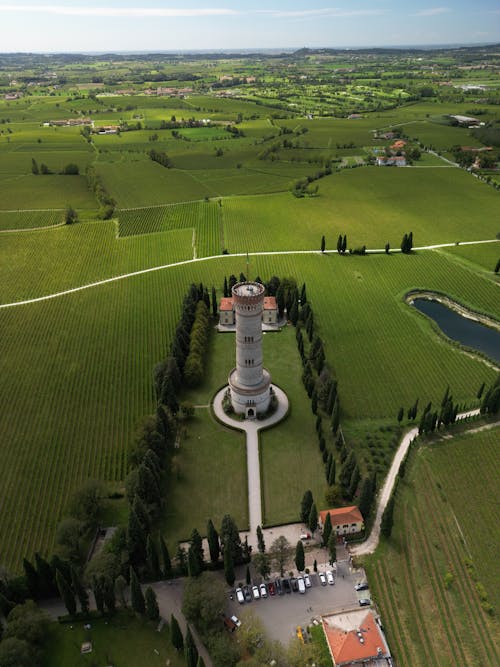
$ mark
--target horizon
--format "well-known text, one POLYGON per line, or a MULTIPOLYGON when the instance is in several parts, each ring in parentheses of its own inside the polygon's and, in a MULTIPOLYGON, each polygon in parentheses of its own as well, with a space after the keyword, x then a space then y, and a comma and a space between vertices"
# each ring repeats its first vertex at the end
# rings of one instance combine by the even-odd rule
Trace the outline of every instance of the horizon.
POLYGON ((375 4, 369 0, 358 0, 354 6, 345 0, 333 8, 328 0, 313 0, 306 10, 298 0, 277 0, 271 5, 261 0, 256 0, 249 5, 241 0, 223 0, 208 4, 205 0, 191 0, 188 7, 174 0, 147 0, 147 6, 142 8, 136 0, 105 0, 105 5, 98 0, 55 0, 56 4, 47 4, 42 0, 16 4, 0 1, 0 15, 3 27, 2 53, 154 53, 227 52, 312 49, 427 48, 491 45, 500 42, 500 11, 496 0, 477 0, 473 7, 464 0, 453 0, 442 5, 427 3, 423 6, 413 0, 380 0, 375 4))

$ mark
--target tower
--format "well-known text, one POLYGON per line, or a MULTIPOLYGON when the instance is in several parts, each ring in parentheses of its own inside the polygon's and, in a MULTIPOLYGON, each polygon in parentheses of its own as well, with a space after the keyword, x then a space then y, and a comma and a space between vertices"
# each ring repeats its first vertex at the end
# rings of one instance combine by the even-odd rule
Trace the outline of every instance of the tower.
POLYGON ((268 410, 271 394, 271 380, 269 372, 263 367, 262 340, 262 317, 265 287, 261 284, 254 282, 240 282, 233 286, 232 291, 236 321, 236 367, 230 372, 228 380, 230 389, 231 402, 234 410, 237 414, 243 414, 247 417, 251 418, 268 410))

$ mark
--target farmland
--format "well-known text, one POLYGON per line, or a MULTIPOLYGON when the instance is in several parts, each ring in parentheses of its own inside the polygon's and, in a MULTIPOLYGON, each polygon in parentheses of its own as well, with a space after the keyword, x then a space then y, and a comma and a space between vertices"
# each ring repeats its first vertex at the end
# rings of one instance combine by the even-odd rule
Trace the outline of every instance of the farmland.
POLYGON ((498 428, 463 436, 418 448, 412 455, 409 472, 398 488, 397 507, 392 538, 367 565, 375 597, 382 610, 390 644, 394 647, 398 664, 407 666, 471 664, 498 665, 499 628, 497 620, 486 613, 481 603, 479 584, 484 588, 489 602, 497 611, 500 600, 495 582, 500 575, 498 560, 495 556, 495 546, 498 542, 498 506, 491 500, 496 496, 499 480, 498 468, 493 463, 498 457, 498 428))
MULTIPOLYGON (((498 280, 493 273, 499 245, 463 246, 403 255, 339 256, 335 251, 338 234, 347 234, 348 248, 399 248, 403 233, 413 232, 415 245, 494 239, 498 233, 498 190, 490 184, 424 150, 431 145, 448 157, 453 145, 483 146, 472 130, 447 124, 443 114, 472 114, 477 105, 453 87, 428 99, 419 96, 418 85, 428 84, 427 71, 412 63, 412 77, 405 77, 407 63, 398 63, 397 78, 373 77, 375 65, 346 54, 318 58, 274 59, 261 63, 246 59, 154 63, 166 78, 153 86, 136 61, 53 64, 66 84, 22 85, 22 97, 0 103, 0 306, 83 287, 87 288, 45 301, 1 308, 0 401, 9 408, 1 412, 0 531, 1 562, 17 573, 24 556, 53 553, 55 529, 72 491, 88 478, 104 479, 110 490, 123 490, 128 454, 138 422, 156 409, 151 370, 168 352, 187 285, 201 281, 221 297, 224 275, 289 276, 305 284, 328 360, 338 379, 346 438, 359 454, 362 468, 384 474, 392 454, 397 410, 416 401, 438 403, 448 383, 457 402, 475 406, 478 386, 494 378, 494 370, 443 340, 427 320, 404 303, 405 292, 415 288, 440 290, 465 305, 499 318, 498 280), (398 133, 423 154, 406 169, 370 167, 376 151, 388 151, 398 133), (84 172, 91 163, 115 206, 110 219, 102 219, 102 210, 84 172), (233 76, 238 68, 258 79, 226 90, 218 77, 233 76), (193 89, 183 97, 155 95, 151 89, 171 83, 193 89), (78 210, 79 223, 61 225, 67 204, 78 210), (170 169, 148 158, 151 149, 168 154, 170 169), (53 120, 88 120, 95 126, 54 126, 53 120), (305 196, 291 194, 298 180, 308 178, 305 196), (119 124, 117 134, 98 134, 99 126, 119 124), (115 77, 134 78, 124 94, 115 77), (60 173, 72 162, 80 168, 77 176, 60 173), (342 83, 338 67, 348 67, 350 82, 342 83), (45 165, 50 173, 33 173, 33 162, 45 165), (322 236, 326 238, 327 255, 318 253, 322 236), (106 82, 92 82, 100 67, 106 82), (317 177, 328 166, 332 173, 317 177)), ((188 424, 169 479, 162 528, 172 551, 195 525, 203 533, 208 516, 216 522, 229 510, 241 527, 248 525, 243 437, 216 424, 207 407, 199 407, 188 424)), ((300 381, 301 370, 292 329, 265 338, 265 358, 275 380, 289 395, 293 407, 285 423, 261 436, 264 517, 267 525, 296 520, 302 491, 310 487, 321 504, 325 489, 313 418, 300 381)), ((196 405, 207 406, 232 365, 233 337, 211 336, 206 380, 187 397, 196 405)), ((488 124, 498 121, 497 82, 486 70, 487 88, 478 115, 488 124)), ((29 75, 44 81, 44 65, 34 63, 29 75)), ((124 522, 124 512, 110 510, 110 522, 124 522)), ((440 63, 434 73, 452 74, 440 63)))

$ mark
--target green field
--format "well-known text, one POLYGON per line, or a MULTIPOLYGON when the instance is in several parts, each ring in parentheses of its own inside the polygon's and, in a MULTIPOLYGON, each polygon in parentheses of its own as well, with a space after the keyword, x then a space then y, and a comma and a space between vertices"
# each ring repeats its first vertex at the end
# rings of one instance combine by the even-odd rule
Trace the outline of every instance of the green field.
MULTIPOLYGON (((432 62, 432 79, 455 80, 455 55, 433 54, 411 64, 399 56, 346 54, 284 57, 170 61, 159 54, 155 63, 125 57, 50 65, 63 74, 66 84, 24 85, 22 99, 0 102, 0 306, 75 289, 66 295, 0 310, 0 402, 7 408, 0 412, 0 538, 2 564, 19 572, 22 558, 53 553, 55 529, 72 491, 90 477, 104 480, 112 490, 121 490, 127 471, 127 457, 138 422, 156 409, 151 370, 168 352, 188 284, 201 281, 220 296, 225 275, 294 277, 300 286, 305 281, 328 360, 338 380, 345 436, 360 456, 361 468, 385 472, 393 454, 398 407, 440 400, 448 384, 457 402, 475 406, 478 386, 494 378, 494 370, 443 339, 425 318, 403 302, 408 289, 441 290, 460 303, 499 318, 498 277, 492 274, 500 249, 499 243, 416 252, 411 255, 337 256, 337 235, 347 234, 348 247, 399 248, 403 234, 412 231, 415 246, 497 238, 498 232, 498 190, 426 152, 412 169, 386 169, 358 165, 374 147, 383 150, 391 142, 374 138, 374 132, 392 129, 405 133, 413 144, 432 145, 447 155, 454 144, 478 146, 470 130, 442 124, 442 114, 475 114, 493 127, 499 116, 491 70, 460 70, 463 81, 487 80, 489 88, 481 108, 460 89, 436 87, 432 97, 419 97, 419 87, 431 85, 428 63, 432 62), (91 117, 96 126, 127 122, 135 127, 115 135, 82 135, 80 127, 43 127, 46 120, 91 117), (117 206, 111 220, 99 220, 100 205, 88 186, 84 168, 91 163, 117 206), (319 196, 295 198, 290 191, 297 179, 314 178, 329 159, 334 173, 316 181, 319 196), (258 80, 219 97, 220 75, 255 75, 258 80), (194 87, 184 99, 144 94, 157 85, 194 87), (167 169, 147 157, 151 148, 167 153, 174 167, 167 169), (68 203, 80 212, 79 224, 59 225, 68 203), (30 172, 32 157, 54 173, 36 176, 30 172), (79 165, 79 177, 58 174, 69 161, 79 165), (211 126, 187 126, 207 117, 211 126), (146 79, 160 70, 166 81, 146 79), (318 254, 322 236, 329 254, 318 254), (181 121, 176 133, 164 125, 181 121)), ((233 364, 233 336, 213 335, 205 382, 188 396, 198 407, 182 438, 168 486, 163 528, 171 549, 196 526, 203 533, 209 516, 217 525, 228 510, 242 528, 248 525, 243 437, 217 424, 207 406, 233 364)), ((301 496, 309 486, 320 504, 326 491, 312 413, 300 380, 300 364, 292 329, 265 337, 265 359, 275 381, 289 393, 292 409, 285 423, 261 435, 264 519, 267 525, 296 520, 301 496)), ((33 54, 23 82, 45 76, 47 61, 33 54)), ((14 73, 1 61, 0 88, 8 93, 14 73)), ((108 516, 124 523, 124 502, 108 516)))
POLYGON ((379 606, 389 642, 399 665, 411 667, 455 665, 459 664, 493 666, 498 664, 500 632, 497 617, 491 617, 483 610, 476 584, 481 582, 497 615, 500 598, 497 583, 500 576, 496 547, 500 536, 498 527, 500 518, 498 504, 494 502, 500 480, 497 462, 499 427, 472 435, 465 435, 433 445, 420 447, 412 456, 408 474, 399 486, 392 537, 367 564, 370 586, 379 606), (452 575, 449 587, 444 584, 447 572, 452 575), (473 570, 466 564, 472 562, 473 570))
POLYGON ((121 612, 114 616, 106 618, 96 618, 91 620, 91 630, 85 630, 82 622, 59 624, 52 624, 46 642, 46 648, 42 667, 65 667, 69 665, 73 667, 92 667, 96 665, 114 664, 123 667, 135 667, 147 660, 147 665, 162 667, 167 663, 173 667, 182 667, 186 664, 183 655, 175 651, 170 642, 169 629, 166 625, 159 634, 156 630, 157 624, 138 619, 129 612, 121 612), (86 641, 91 641, 93 650, 90 654, 81 655, 80 650, 81 644, 86 641))

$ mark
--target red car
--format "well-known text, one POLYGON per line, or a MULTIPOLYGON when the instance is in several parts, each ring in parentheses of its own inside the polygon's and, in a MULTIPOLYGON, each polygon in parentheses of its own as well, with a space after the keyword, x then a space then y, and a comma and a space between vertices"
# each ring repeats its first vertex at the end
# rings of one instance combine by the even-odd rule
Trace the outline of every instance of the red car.
POLYGON ((273 582, 269 582, 267 585, 268 590, 270 595, 273 596, 276 594, 276 588, 273 582))

